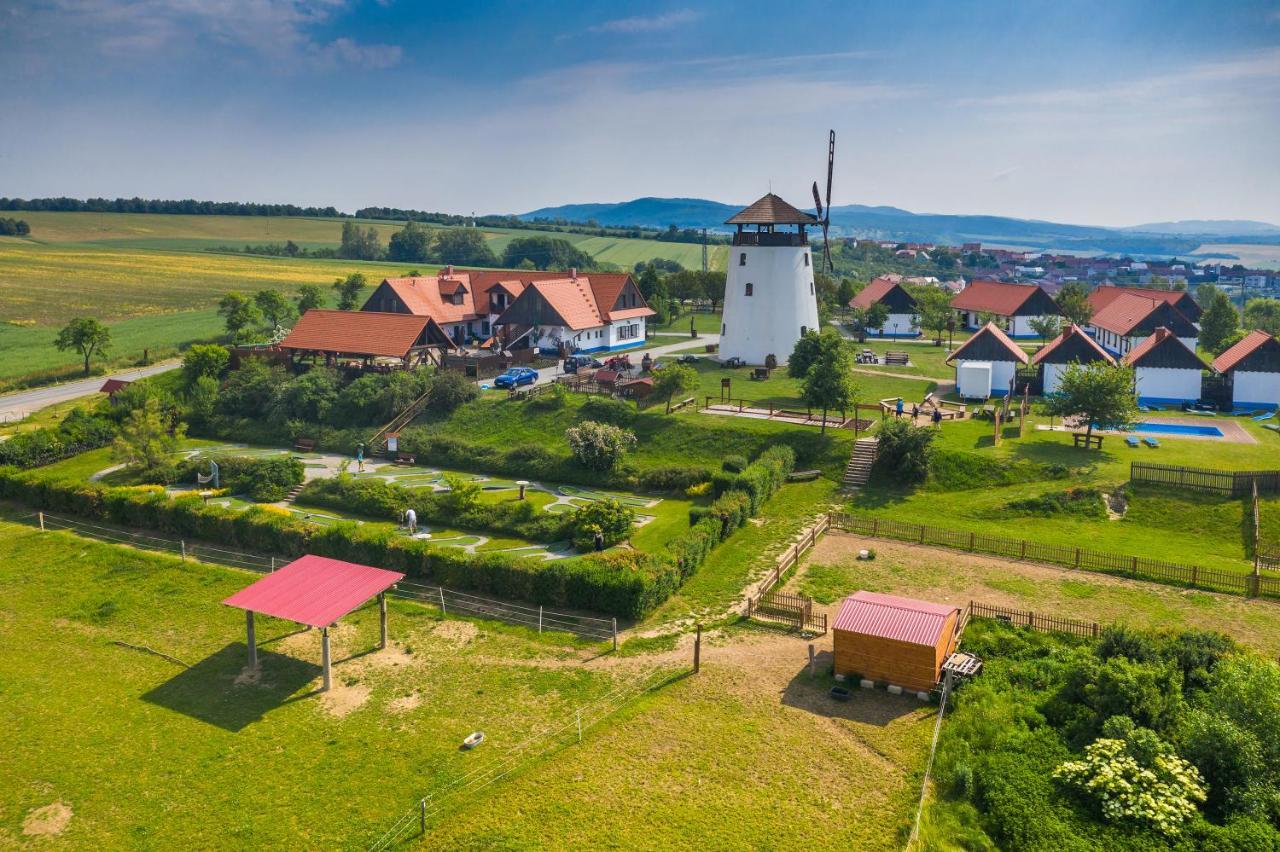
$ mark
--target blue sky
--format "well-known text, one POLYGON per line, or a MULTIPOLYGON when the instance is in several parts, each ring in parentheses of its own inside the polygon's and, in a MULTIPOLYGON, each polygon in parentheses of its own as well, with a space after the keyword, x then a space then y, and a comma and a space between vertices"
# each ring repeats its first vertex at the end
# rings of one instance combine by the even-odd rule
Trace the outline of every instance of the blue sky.
POLYGON ((824 169, 826 130, 838 131, 835 203, 890 204, 922 212, 986 213, 1105 225, 1188 218, 1251 218, 1280 223, 1280 2, 940 2, 623 4, 598 2, 436 3, 383 0, 10 0, 0 5, 0 104, 0 195, 130 195, 410 207, 458 212, 519 212, 546 205, 660 195, 748 202, 770 188, 800 204, 824 169))

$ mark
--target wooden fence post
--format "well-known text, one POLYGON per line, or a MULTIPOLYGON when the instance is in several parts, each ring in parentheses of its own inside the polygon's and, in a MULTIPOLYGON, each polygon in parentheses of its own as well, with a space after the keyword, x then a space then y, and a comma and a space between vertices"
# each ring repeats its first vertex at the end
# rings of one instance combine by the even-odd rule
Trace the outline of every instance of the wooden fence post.
POLYGON ((693 667, 693 671, 696 675, 700 670, 701 629, 701 624, 697 624, 696 627, 693 667))
POLYGON ((442 612, 442 616, 446 615, 446 607, 445 600, 443 592, 443 587, 438 587, 441 608, 442 612))
POLYGON ((420 800, 420 834, 425 835, 426 831, 427 809, 426 799, 424 798, 420 800))
POLYGON ((1131 574, 1133 578, 1137 578, 1138 566, 1138 558, 1136 555, 1131 558, 1131 574))
POLYGON ((1074 567, 1078 569, 1081 563, 1081 550, 1078 546, 1075 550, 1075 560, 1074 567))
POLYGON ((619 647, 619 643, 616 616, 612 620, 613 649, 616 653, 619 647))
POLYGON ((969 551, 971 552, 975 551, 976 547, 976 533, 971 531, 969 538, 969 551))
POLYGON ((920 544, 924 544, 925 540, 925 526, 920 524, 919 541, 920 544))
POLYGON ((1020 558, 1025 560, 1026 556, 1027 546, 1027 540, 1021 540, 1021 547, 1020 558))
POLYGON ((42 511, 38 513, 39 519, 39 527, 42 532, 46 531, 45 524, 44 514, 42 511))
POLYGON ((181 558, 184 562, 186 559, 186 555, 185 540, 180 540, 180 548, 181 558))

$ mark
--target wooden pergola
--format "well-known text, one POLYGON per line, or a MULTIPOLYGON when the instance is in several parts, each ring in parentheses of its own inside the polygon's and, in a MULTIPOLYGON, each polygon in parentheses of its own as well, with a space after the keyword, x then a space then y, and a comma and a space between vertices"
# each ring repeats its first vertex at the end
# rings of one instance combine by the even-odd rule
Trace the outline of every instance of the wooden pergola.
POLYGON ((432 317, 411 314, 313 309, 306 312, 278 345, 294 363, 304 359, 322 359, 330 366, 343 359, 359 359, 366 368, 379 360, 395 362, 406 368, 428 364, 443 366, 445 352, 456 349, 456 345, 432 317))
POLYGON ((385 593, 406 575, 388 570, 308 554, 295 560, 222 601, 226 605, 245 610, 249 667, 256 668, 258 664, 254 616, 258 613, 321 629, 323 690, 327 691, 331 684, 331 660, 329 630, 341 618, 376 596, 380 613, 380 649, 387 645, 387 613, 385 593))

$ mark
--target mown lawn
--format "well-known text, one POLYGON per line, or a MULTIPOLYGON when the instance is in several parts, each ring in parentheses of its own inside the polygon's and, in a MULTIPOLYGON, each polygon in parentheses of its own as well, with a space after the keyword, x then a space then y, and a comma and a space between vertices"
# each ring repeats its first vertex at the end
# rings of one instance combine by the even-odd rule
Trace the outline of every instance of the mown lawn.
POLYGON ((318 636, 270 619, 259 619, 262 677, 244 677, 243 614, 218 603, 256 575, 129 550, 0 522, 0 591, 4 599, 0 657, 8 742, 0 757, 0 833, 19 839, 29 812, 60 802, 73 814, 57 842, 79 848, 339 847, 368 846, 415 798, 467 771, 479 756, 504 751, 543 725, 572 719, 575 707, 611 689, 613 675, 580 666, 585 653, 564 637, 542 637, 505 627, 448 620, 414 604, 391 601, 391 650, 363 655, 376 644, 377 609, 365 607, 335 630, 335 689, 327 696, 317 696, 318 636), (460 739, 477 729, 487 732, 486 751, 458 752, 460 739), (117 640, 153 648, 190 664, 190 668, 114 644, 117 640))

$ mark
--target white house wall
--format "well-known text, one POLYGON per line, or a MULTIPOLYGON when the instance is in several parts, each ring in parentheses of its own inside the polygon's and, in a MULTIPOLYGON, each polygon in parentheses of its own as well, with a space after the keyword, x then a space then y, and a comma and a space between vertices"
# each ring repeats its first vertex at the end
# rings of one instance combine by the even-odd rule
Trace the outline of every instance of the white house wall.
POLYGON ((1136 377, 1136 391, 1139 401, 1143 403, 1166 404, 1175 404, 1198 401, 1201 395, 1201 371, 1192 369, 1137 367, 1135 371, 1136 377))
POLYGON ((803 331, 818 329, 818 315, 810 249, 806 246, 730 246, 723 317, 719 351, 722 359, 739 358, 749 364, 762 365, 771 353, 780 365, 787 361, 803 331), (752 296, 746 296, 746 283, 752 284, 752 296), (742 255, 746 256, 745 264, 739 263, 742 255))
MULTIPOLYGON (((1042 337, 1031 326, 1031 322, 1042 318, 1038 316, 1011 316, 993 314, 997 324, 1003 328, 1010 337, 1020 339, 1030 339, 1042 337)), ((965 324, 971 330, 978 330, 981 326, 979 320, 980 312, 968 311, 965 315, 965 324)))
POLYGON ((1280 372, 1248 372, 1236 370, 1232 373, 1233 391, 1233 403, 1238 406, 1246 407, 1273 408, 1280 406, 1280 372))
POLYGON ((1046 363, 1043 367, 1043 394, 1047 395, 1057 393, 1059 389, 1062 375, 1066 365, 1053 363, 1046 363))
POLYGON ((883 327, 877 331, 869 332, 869 336, 890 338, 897 337, 920 337, 920 331, 916 324, 916 315, 908 313, 890 313, 883 327))

